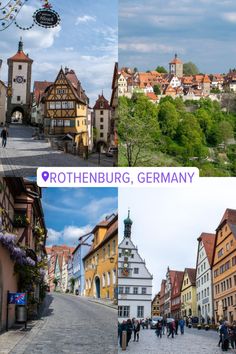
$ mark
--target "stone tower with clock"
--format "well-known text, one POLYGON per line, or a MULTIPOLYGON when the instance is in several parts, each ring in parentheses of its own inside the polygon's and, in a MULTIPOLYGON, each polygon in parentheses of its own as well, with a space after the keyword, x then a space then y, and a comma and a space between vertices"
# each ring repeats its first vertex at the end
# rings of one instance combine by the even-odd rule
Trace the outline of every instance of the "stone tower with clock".
POLYGON ((29 56, 24 53, 23 48, 23 44, 22 39, 20 39, 17 52, 15 55, 8 59, 8 88, 7 111, 7 123, 16 122, 26 124, 30 122, 31 110, 31 82, 32 68, 33 60, 29 58, 29 56))

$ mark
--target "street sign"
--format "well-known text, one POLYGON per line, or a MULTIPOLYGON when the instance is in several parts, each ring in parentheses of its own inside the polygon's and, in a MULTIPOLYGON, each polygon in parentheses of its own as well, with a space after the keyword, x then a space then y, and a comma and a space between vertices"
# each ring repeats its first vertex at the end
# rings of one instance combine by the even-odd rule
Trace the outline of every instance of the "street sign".
POLYGON ((8 299, 8 303, 11 304, 21 305, 25 305, 27 304, 27 300, 26 293, 13 293, 9 292, 8 299))

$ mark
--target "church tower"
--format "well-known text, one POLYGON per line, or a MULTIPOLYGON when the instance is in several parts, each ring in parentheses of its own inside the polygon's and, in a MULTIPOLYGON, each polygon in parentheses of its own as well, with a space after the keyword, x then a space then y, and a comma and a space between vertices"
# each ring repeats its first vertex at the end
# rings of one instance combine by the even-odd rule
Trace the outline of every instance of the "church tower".
POLYGON ((171 62, 169 64, 169 73, 170 75, 174 75, 178 77, 178 78, 183 77, 183 62, 179 59, 177 54, 175 54, 175 56, 171 62))
POLYGON ((23 43, 21 38, 18 45, 18 50, 15 55, 8 59, 8 89, 7 112, 7 122, 9 123, 14 122, 26 124, 30 122, 31 93, 31 82, 32 68, 33 60, 29 58, 29 56, 24 53, 23 48, 23 43))

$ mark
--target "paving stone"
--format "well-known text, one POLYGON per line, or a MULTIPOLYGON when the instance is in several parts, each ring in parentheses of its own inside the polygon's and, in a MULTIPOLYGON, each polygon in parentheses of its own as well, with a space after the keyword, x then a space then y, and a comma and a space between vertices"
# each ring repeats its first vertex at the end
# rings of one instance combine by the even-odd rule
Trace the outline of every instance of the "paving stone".
MULTIPOLYGON (((98 166, 98 158, 97 154, 91 155, 87 161, 84 160, 78 156, 63 153, 62 151, 53 150, 50 145, 46 140, 35 140, 31 137, 35 129, 29 126, 15 125, 11 125, 9 129, 9 136, 6 148, 2 148, 0 144, 0 176, 35 176, 38 167, 93 167, 98 166)), ((102 155, 100 166, 111 167, 113 163, 112 159, 102 155)))
POLYGON ((92 303, 85 298, 69 296, 60 294, 52 294, 47 296, 51 302, 48 309, 43 315, 42 319, 38 323, 33 329, 22 337, 18 337, 18 333, 10 332, 0 336, 0 348, 4 348, 4 344, 9 340, 9 334, 13 339, 13 333, 16 335, 12 347, 10 351, 0 351, 1 354, 52 354, 56 353, 87 354, 113 354, 117 353, 117 310, 98 304, 92 303))
MULTIPOLYGON (((219 336, 217 332, 211 331, 207 332, 203 330, 199 331, 195 329, 186 329, 184 335, 179 334, 173 338, 167 338, 165 334, 161 339, 157 337, 154 330, 145 330, 140 330, 140 338, 139 342, 133 342, 133 336, 126 351, 122 351, 120 347, 118 351, 119 353, 140 354, 145 354, 143 353, 152 354, 176 354, 174 353, 183 354, 220 354, 222 353, 221 349, 217 346, 219 340, 219 336)), ((236 350, 230 349, 227 353, 236 353, 236 350)))

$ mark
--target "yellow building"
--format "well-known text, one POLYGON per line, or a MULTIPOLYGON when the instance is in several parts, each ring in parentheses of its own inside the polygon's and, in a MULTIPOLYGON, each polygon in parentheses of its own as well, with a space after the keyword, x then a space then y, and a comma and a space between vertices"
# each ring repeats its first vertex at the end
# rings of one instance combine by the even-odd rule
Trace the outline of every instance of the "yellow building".
POLYGON ((44 129, 47 134, 59 135, 70 134, 74 140, 77 146, 82 145, 88 147, 88 123, 87 119, 88 111, 88 99, 74 71, 66 68, 65 72, 61 69, 54 83, 46 89, 45 94, 43 99, 45 106, 44 129))
POLYGON ((197 316, 197 311, 196 290, 196 269, 189 268, 185 268, 183 280, 181 288, 181 313, 182 317, 186 318, 187 317, 193 317, 197 316))
POLYGON ((236 244, 236 210, 227 209, 224 214, 222 219, 216 231, 216 237, 212 268, 213 280, 213 296, 215 315, 215 321, 217 322, 222 319, 228 320, 231 323, 236 320, 236 244))
POLYGON ((152 317, 156 316, 160 316, 160 291, 159 293, 155 295, 154 299, 152 301, 152 317))
POLYGON ((112 215, 96 225, 92 232, 94 236, 93 244, 88 254, 84 257, 85 277, 85 296, 114 300, 117 286, 117 260, 118 256, 117 252, 118 248, 118 215, 112 215))

